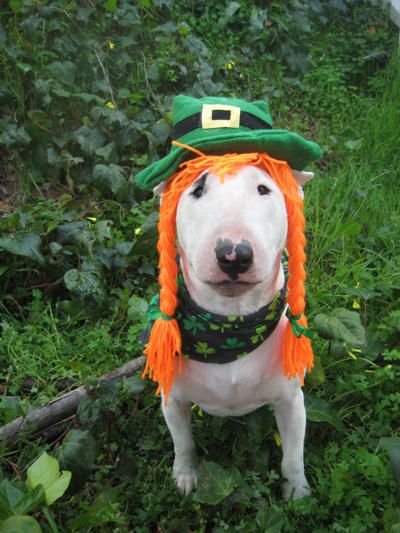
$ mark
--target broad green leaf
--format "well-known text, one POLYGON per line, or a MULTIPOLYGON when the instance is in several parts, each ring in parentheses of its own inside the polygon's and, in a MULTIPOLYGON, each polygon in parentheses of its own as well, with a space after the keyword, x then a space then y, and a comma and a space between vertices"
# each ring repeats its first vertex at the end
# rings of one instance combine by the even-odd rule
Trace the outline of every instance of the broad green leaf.
POLYGON ((171 133, 171 127, 165 119, 161 119, 155 123, 151 130, 154 136, 157 140, 160 145, 162 145, 166 142, 168 138, 171 133))
POLYGON ((138 394, 139 393, 143 391, 145 384, 144 380, 140 377, 140 376, 136 375, 131 377, 123 379, 122 384, 123 391, 129 396, 138 394))
POLYGON ((325 374, 321 359, 319 356, 314 356, 314 366, 310 373, 307 373, 307 383, 314 385, 319 385, 325 382, 325 374))
POLYGON ((78 142, 81 147, 83 151, 93 155, 95 151, 104 145, 106 141, 106 138, 101 131, 97 128, 91 128, 88 126, 84 125, 73 133, 74 138, 78 142))
POLYGON ((28 116, 33 123, 34 124, 38 127, 41 128, 46 129, 50 128, 52 124, 52 120, 51 119, 44 111, 37 109, 33 109, 27 112, 28 116))
POLYGON ((103 158, 106 162, 115 161, 117 152, 117 145, 113 142, 112 142, 100 148, 99 148, 95 151, 96 155, 103 158))
POLYGON ((2 415, 4 421, 7 423, 11 421, 20 416, 25 414, 24 407, 23 403, 19 397, 15 396, 8 396, 4 395, 0 401, 0 411, 2 415))
POLYGON ((23 497, 24 493, 11 482, 7 479, 4 479, 0 484, 0 519, 4 519, 11 515, 15 514, 15 509, 18 503, 21 499, 23 497))
POLYGON ((359 313, 342 308, 338 308, 333 310, 331 315, 321 314, 316 315, 314 319, 314 328, 320 336, 327 339, 343 341, 350 346, 357 346, 365 344, 366 338, 365 333, 365 329, 361 323, 359 313))
POLYGON ((4 237, 0 238, 0 248, 9 252, 10 253, 26 257, 42 265, 45 265, 45 260, 40 250, 41 244, 41 239, 39 235, 32 233, 27 233, 25 234, 18 234, 13 237, 4 237))
POLYGON ((112 13, 113 13, 116 11, 117 7, 117 0, 108 0, 104 3, 103 4, 103 8, 112 13))
POLYGON ((22 0, 10 0, 9 5, 11 9, 15 12, 19 12, 21 10, 22 6, 22 0))
POLYGON ((74 85, 76 72, 76 65, 70 61, 65 61, 61 62, 59 61, 55 61, 47 65, 47 69, 52 77, 53 77, 63 84, 68 85, 74 85))
POLYGON ((20 515, 18 516, 13 516, 0 523, 0 533, 41 533, 42 530, 38 522, 33 517, 25 515, 20 515))
POLYGON ((136 321, 146 321, 146 315, 148 308, 148 304, 146 300, 140 297, 134 295, 129 298, 128 305, 128 309, 127 313, 129 320, 136 321))
POLYGON ((64 281, 67 288, 70 291, 78 297, 82 299, 88 298, 92 298, 99 303, 106 298, 106 292, 102 281, 92 272, 87 272, 74 269, 70 269, 64 275, 64 281))
POLYGON ((86 511, 71 520, 68 524, 68 531, 85 531, 90 527, 99 526, 108 522, 115 522, 118 517, 118 511, 119 503, 121 498, 120 493, 121 489, 117 487, 108 487, 98 495, 93 503, 86 510, 86 511))
POLYGON ((45 500, 47 505, 49 506, 62 496, 66 491, 71 481, 72 473, 69 471, 62 471, 58 478, 45 490, 45 500))
POLYGON ((111 228, 113 224, 114 223, 110 220, 100 220, 95 222, 94 231, 97 241, 102 244, 106 239, 111 240, 112 238, 111 228))
POLYGON ((328 423, 334 427, 339 431, 345 431, 345 426, 337 415, 330 407, 328 403, 324 399, 308 396, 305 400, 307 419, 312 422, 324 422, 328 423))
POLYGON ((218 23, 219 28, 224 28, 240 8, 241 7, 240 3, 233 1, 229 3, 225 9, 225 13, 224 14, 220 19, 218 23))
POLYGON ((41 484, 45 488, 51 484, 56 479, 59 474, 59 465, 57 459, 56 459, 45 452, 43 452, 41 456, 27 469, 27 481, 26 483, 29 489, 33 490, 37 485, 41 484))
POLYGON ((257 512, 256 518, 256 522, 259 528, 260 533, 279 533, 282 529, 285 522, 285 514, 279 507, 275 506, 269 507, 264 507, 257 512))
POLYGON ((71 480, 71 472, 65 471, 60 474, 59 461, 45 452, 28 468, 26 486, 31 490, 35 489, 39 484, 44 488, 46 505, 50 505, 56 500, 64 494, 71 480))
POLYGON ((79 419, 80 423, 85 427, 91 429, 101 422, 104 418, 104 416, 98 401, 90 398, 87 396, 80 401, 77 412, 79 419))
POLYGON ((34 489, 27 492, 20 498, 14 508, 14 513, 20 515, 24 515, 39 509, 45 500, 45 492, 43 486, 39 483, 34 489))
POLYGON ((210 461, 203 461, 200 466, 199 471, 199 486, 195 495, 195 499, 200 502, 215 505, 219 503, 232 493, 237 488, 240 483, 241 479, 240 473, 236 467, 224 468, 218 464, 210 461))
POLYGON ((389 457, 392 471, 398 490, 400 490, 400 437, 387 437, 385 438, 381 438, 380 441, 381 446, 388 452, 389 457))
POLYGON ((128 183, 120 166, 113 164, 107 165, 97 164, 93 170, 93 181, 103 189, 112 191, 118 200, 122 201, 126 199, 128 190, 128 183))
POLYGON ((71 490, 75 492, 80 489, 89 477, 95 462, 97 452, 96 449, 96 442, 90 431, 74 429, 69 431, 58 451, 57 455, 63 467, 72 472, 71 490))
POLYGON ((135 242, 129 241, 120 241, 116 246, 116 250, 120 255, 127 256, 131 253, 134 243, 135 242))
POLYGON ((90 230, 88 222, 84 221, 75 221, 59 225, 56 230, 56 241, 63 245, 68 244, 74 244, 87 250, 90 256, 93 246, 95 240, 95 236, 91 230, 90 230))

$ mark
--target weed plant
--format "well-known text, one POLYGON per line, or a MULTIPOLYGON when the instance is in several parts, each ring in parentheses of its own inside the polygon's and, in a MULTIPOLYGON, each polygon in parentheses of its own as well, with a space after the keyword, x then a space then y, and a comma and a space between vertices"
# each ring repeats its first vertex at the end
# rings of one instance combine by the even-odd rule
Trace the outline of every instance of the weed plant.
POLYGON ((397 36, 384 11, 361 1, 221 2, 152 1, 95 3, 25 0, 11 0, 0 14, 0 146, 2 175, 0 232, 1 321, 0 360, 2 364, 0 416, 4 424, 83 382, 90 388, 89 398, 80 404, 78 416, 59 433, 42 440, 24 436, 16 449, 2 448, 0 503, 12 493, 7 479, 18 485, 31 462, 46 449, 57 457, 62 469, 73 472, 69 490, 46 515, 33 510, 44 531, 93 531, 300 532, 304 531, 395 532, 400 526, 399 482, 400 476, 399 394, 400 324, 399 175, 400 71, 394 46, 397 36), (269 407, 237 419, 212 418, 193 408, 193 426, 200 456, 201 483, 197 493, 185 498, 178 495, 171 479, 172 443, 151 385, 134 376, 117 385, 99 385, 94 378, 142 353, 137 336, 144 327, 147 302, 155 291, 156 201, 134 188, 134 173, 165 153, 171 134, 170 104, 179 91, 198 96, 215 94, 269 100, 276 126, 298 131, 322 144, 325 158, 314 167, 316 177, 305 187, 308 240, 308 316, 321 335, 315 342, 316 366, 305 382, 308 423, 305 460, 313 495, 303 500, 284 503, 280 497, 280 439, 269 407))

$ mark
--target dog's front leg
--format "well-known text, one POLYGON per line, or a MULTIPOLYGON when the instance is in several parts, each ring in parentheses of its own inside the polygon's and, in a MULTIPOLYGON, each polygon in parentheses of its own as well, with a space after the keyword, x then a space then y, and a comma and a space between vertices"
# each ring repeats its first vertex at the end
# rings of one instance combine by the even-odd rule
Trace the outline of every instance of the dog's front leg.
POLYGON ((191 406, 190 402, 182 402, 170 397, 166 406, 163 397, 162 402, 162 411, 173 440, 175 456, 173 468, 173 477, 180 492, 187 496, 197 485, 196 456, 195 446, 191 429, 191 406))
POLYGON ((279 402, 275 405, 275 415, 282 443, 283 458, 282 459, 282 475, 285 480, 283 484, 283 496, 286 500, 292 497, 296 499, 301 498, 310 494, 310 489, 304 471, 304 458, 303 460, 306 419, 303 394, 300 389, 295 396, 290 399, 279 402))

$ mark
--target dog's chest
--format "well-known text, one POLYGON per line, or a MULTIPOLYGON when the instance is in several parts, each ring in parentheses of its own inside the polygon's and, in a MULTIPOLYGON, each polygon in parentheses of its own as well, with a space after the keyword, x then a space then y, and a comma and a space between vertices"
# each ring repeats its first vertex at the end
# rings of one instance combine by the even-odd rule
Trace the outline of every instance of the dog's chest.
POLYGON ((178 376, 171 392, 172 396, 182 401, 191 401, 209 413, 218 416, 243 415, 267 403, 274 403, 286 397, 290 383, 283 375, 279 357, 282 332, 287 319, 283 318, 269 339, 248 355, 234 362, 225 364, 209 364, 191 360, 184 361, 182 373, 178 376))

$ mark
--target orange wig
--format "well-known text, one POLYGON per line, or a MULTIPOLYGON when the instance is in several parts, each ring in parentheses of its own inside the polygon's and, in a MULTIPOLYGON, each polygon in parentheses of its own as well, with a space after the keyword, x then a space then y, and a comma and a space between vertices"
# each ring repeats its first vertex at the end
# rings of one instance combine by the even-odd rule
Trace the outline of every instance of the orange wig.
POLYGON ((150 378, 158 383, 157 395, 162 389, 166 402, 177 371, 182 372, 182 356, 180 332, 177 321, 174 317, 178 305, 177 288, 178 269, 175 244, 176 232, 176 217, 178 202, 184 190, 194 182, 201 172, 208 170, 216 174, 223 180, 225 175, 231 175, 246 165, 258 167, 268 173, 284 195, 288 219, 288 229, 287 244, 289 277, 288 282, 287 299, 289 320, 284 331, 281 356, 284 375, 288 378, 298 377, 303 382, 305 371, 313 368, 313 354, 310 340, 305 334, 307 326, 307 320, 305 316, 305 264, 306 260, 305 247, 305 221, 303 213, 303 201, 299 193, 298 185, 287 162, 273 159, 264 153, 228 154, 220 156, 207 156, 187 146, 199 156, 180 165, 180 170, 169 178, 162 196, 162 200, 160 209, 158 250, 159 255, 160 315, 154 322, 145 352, 147 359, 143 377, 148 374, 150 378))

